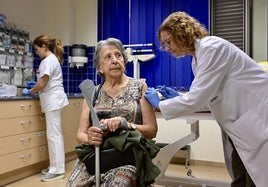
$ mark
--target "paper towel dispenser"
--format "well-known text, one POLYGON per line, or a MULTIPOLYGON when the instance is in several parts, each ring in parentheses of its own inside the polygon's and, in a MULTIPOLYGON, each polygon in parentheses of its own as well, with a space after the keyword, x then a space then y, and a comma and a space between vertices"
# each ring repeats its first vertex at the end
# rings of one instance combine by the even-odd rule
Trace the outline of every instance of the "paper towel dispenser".
POLYGON ((85 63, 89 62, 88 61, 87 52, 87 46, 83 44, 74 44, 73 46, 72 44, 71 56, 69 56, 69 60, 70 66, 71 68, 75 66, 78 67, 83 67, 85 63))

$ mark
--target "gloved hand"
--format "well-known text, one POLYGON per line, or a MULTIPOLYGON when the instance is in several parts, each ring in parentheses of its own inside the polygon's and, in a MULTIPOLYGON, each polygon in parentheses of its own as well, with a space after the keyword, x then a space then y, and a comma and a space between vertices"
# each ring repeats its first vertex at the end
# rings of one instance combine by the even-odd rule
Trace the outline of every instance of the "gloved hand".
POLYGON ((30 92, 30 90, 26 88, 25 87, 22 91, 22 94, 26 96, 31 95, 30 92))
POLYGON ((160 99, 157 92, 154 88, 147 88, 147 89, 144 96, 148 101, 154 108, 157 108, 160 102, 160 99))
POLYGON ((163 86, 158 86, 157 88, 158 90, 163 96, 164 97, 167 99, 173 98, 180 95, 179 94, 176 90, 175 90, 170 87, 166 87, 165 85, 163 86))
POLYGON ((28 81, 26 82, 27 84, 27 88, 31 89, 32 88, 38 83, 35 81, 28 81))

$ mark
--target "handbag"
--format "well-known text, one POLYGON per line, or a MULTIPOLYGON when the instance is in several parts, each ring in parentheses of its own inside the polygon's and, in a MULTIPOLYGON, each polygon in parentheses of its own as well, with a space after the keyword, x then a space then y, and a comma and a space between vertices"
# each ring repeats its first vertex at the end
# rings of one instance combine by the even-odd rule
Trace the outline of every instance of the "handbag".
MULTIPOLYGON (((105 144, 105 146, 100 146, 100 159, 99 157, 100 165, 100 173, 104 173, 110 170, 111 169, 125 165, 131 165, 135 166, 136 165, 135 158, 132 148, 134 146, 130 146, 123 151, 119 150, 114 147, 109 143, 105 144)), ((82 144, 75 147, 75 150, 77 154, 79 159, 85 164, 87 171, 92 175, 96 174, 95 173, 95 147, 87 144, 82 144)), ((104 142, 109 141, 110 138, 118 137, 121 132, 120 128, 114 132, 108 134, 104 136, 104 142)))
MULTIPOLYGON (((104 173, 112 169, 125 165, 131 165, 135 166, 136 162, 135 163, 135 158, 133 154, 132 148, 131 147, 129 148, 123 152, 120 151, 114 148, 104 149, 100 149, 100 173, 104 173)), ((95 152, 88 157, 84 160, 84 163, 88 172, 92 175, 96 174, 95 173, 95 152)))

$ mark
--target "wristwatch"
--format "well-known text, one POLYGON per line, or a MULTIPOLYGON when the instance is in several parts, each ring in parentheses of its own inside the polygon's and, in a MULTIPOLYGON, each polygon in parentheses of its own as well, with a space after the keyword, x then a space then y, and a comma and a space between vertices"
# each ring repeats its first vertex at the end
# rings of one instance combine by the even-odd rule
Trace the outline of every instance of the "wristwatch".
POLYGON ((136 124, 132 123, 130 123, 131 130, 136 130, 137 127, 136 124))

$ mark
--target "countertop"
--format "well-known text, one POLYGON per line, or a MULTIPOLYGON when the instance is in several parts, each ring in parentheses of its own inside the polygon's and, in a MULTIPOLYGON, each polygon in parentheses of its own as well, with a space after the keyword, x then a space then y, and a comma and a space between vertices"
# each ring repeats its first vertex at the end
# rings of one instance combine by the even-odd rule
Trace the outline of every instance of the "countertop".
MULTIPOLYGON (((28 96, 2 96, 0 97, 0 101, 7 101, 22 100, 38 100, 39 98, 39 96, 37 95, 32 95, 28 96)), ((82 93, 68 93, 66 94, 69 99, 74 98, 83 98, 83 97, 82 93)))

